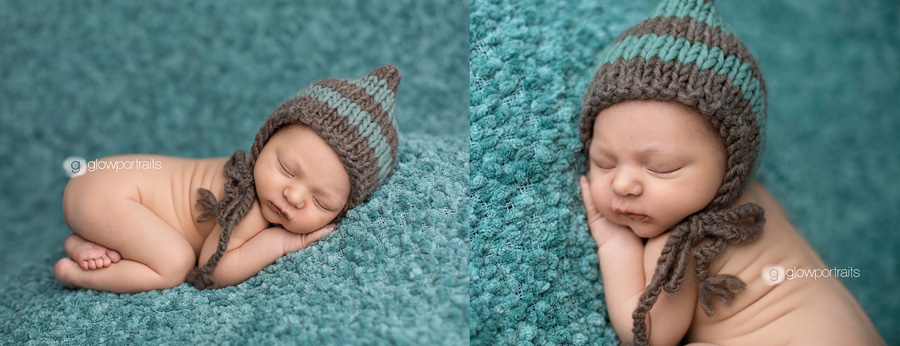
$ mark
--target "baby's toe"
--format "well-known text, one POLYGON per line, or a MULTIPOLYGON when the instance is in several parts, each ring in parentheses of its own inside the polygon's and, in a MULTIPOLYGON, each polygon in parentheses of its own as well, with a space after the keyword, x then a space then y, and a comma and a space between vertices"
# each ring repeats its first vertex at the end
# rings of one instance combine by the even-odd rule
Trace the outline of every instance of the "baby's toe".
POLYGON ((111 263, 116 263, 120 261, 122 257, 118 251, 110 249, 107 255, 111 261, 111 263))
POLYGON ((94 268, 92 269, 100 269, 104 268, 107 264, 106 263, 110 260, 104 256, 99 258, 94 259, 94 268))

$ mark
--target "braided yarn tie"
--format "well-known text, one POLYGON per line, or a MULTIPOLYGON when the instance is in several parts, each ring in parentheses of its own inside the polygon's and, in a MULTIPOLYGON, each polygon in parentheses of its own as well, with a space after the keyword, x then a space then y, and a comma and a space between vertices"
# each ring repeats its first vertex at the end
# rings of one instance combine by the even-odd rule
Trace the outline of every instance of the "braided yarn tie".
POLYGON ((689 217, 671 229, 666 243, 661 252, 655 273, 642 295, 632 315, 633 321, 633 345, 648 345, 646 321, 646 317, 662 290, 671 293, 678 292, 684 279, 688 261, 692 252, 696 264, 695 271, 698 282, 698 296, 700 305, 708 317, 715 313, 713 298, 726 307, 734 300, 735 294, 744 290, 747 286, 736 276, 728 274, 720 274, 709 277, 708 263, 723 251, 727 243, 738 244, 750 242, 756 239, 761 235, 765 221, 763 208, 753 203, 747 203, 733 209, 700 212, 689 217), (706 238, 711 238, 712 242, 698 246, 706 238))
POLYGON ((206 189, 198 189, 199 198, 196 206, 204 213, 196 218, 196 222, 203 222, 218 216, 217 223, 222 229, 216 251, 204 266, 192 269, 188 275, 186 280, 199 289, 213 289, 219 287, 212 274, 216 266, 224 255, 230 241, 230 236, 234 228, 246 215, 250 210, 256 197, 255 187, 250 163, 245 152, 237 149, 225 165, 224 170, 228 178, 224 186, 224 193, 221 200, 217 201, 212 192, 206 189))

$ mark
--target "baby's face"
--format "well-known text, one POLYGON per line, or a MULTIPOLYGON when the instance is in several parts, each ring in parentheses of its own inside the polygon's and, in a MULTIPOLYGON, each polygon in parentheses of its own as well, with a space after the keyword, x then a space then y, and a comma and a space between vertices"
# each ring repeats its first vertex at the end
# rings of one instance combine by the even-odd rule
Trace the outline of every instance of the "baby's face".
POLYGON ((631 228, 639 237, 650 238, 658 236, 688 216, 706 207, 711 201, 723 181, 725 165, 724 146, 712 126, 696 111, 679 103, 643 100, 633 100, 616 104, 601 111, 595 122, 589 149, 589 177, 593 201, 598 211, 612 222, 631 228))
POLYGON ((289 231, 300 234, 310 233, 328 224, 340 213, 348 201, 350 194, 350 178, 337 154, 327 142, 306 125, 288 125, 278 130, 263 147, 254 168, 254 177, 258 196, 264 218, 271 223, 280 225, 289 231))

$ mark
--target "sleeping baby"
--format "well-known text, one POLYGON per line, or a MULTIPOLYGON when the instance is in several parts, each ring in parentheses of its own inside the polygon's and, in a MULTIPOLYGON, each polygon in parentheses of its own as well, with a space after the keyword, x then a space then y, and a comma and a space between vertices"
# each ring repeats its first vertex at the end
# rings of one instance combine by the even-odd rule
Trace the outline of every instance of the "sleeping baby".
POLYGON ((302 89, 269 116, 257 134, 249 154, 239 149, 230 158, 190 159, 143 155, 116 156, 100 159, 69 181, 63 197, 63 212, 66 223, 73 232, 63 243, 69 257, 59 260, 54 267, 55 278, 64 286, 125 293, 171 288, 188 280, 202 290, 238 284, 251 277, 283 255, 302 249, 331 231, 348 210, 360 204, 390 175, 395 164, 398 145, 397 128, 393 113, 400 76, 395 66, 385 65, 356 80, 325 79, 302 89), (126 167, 134 169, 96 169, 126 167))
POLYGON ((588 172, 579 182, 590 231, 596 242, 608 313, 621 341, 638 345, 673 345, 683 343, 734 345, 881 345, 885 343, 857 301, 834 275, 813 278, 784 278, 784 268, 821 271, 830 270, 794 227, 778 202, 752 178, 762 145, 766 102, 764 82, 753 57, 708 1, 696 0, 664 0, 646 20, 624 32, 605 52, 584 98, 580 121, 580 134, 587 157, 588 172))

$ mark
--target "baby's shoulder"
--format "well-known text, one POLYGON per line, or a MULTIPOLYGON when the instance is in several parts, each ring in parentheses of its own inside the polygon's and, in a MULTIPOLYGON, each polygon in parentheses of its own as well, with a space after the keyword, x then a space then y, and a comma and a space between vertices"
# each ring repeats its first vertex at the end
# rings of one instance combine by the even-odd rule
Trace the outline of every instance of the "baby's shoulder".
POLYGON ((733 208, 746 203, 753 203, 759 205, 765 209, 774 208, 780 209, 781 207, 777 200, 773 197, 765 187, 755 180, 750 183, 743 190, 740 198, 734 203, 733 208))
POLYGON ((734 203, 734 207, 747 203, 753 203, 763 208, 766 221, 764 225, 764 233, 768 233, 786 231, 795 231, 794 227, 782 205, 778 201, 762 184, 754 181, 746 187, 738 201, 734 203))

